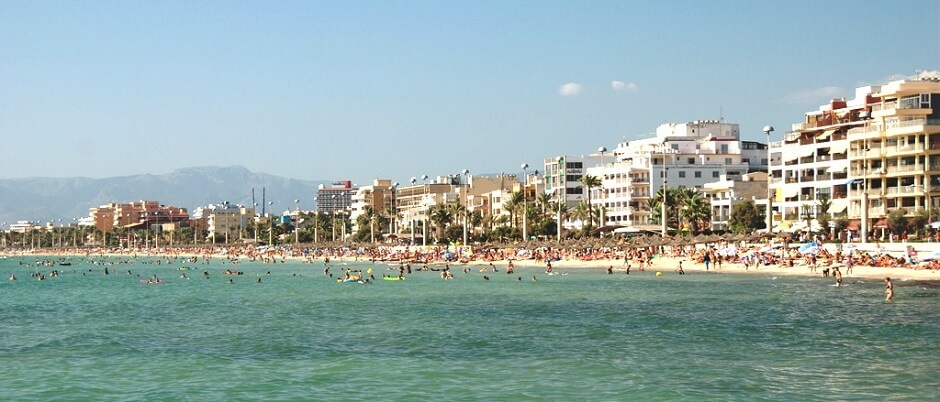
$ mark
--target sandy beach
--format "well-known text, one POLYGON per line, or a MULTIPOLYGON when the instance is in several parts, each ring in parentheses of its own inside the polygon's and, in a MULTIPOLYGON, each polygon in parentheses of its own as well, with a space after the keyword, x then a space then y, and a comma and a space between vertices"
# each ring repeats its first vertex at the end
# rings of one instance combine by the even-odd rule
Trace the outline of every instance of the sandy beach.
MULTIPOLYGON (((193 257, 201 258, 224 259, 236 258, 249 259, 246 255, 233 255, 226 248, 217 247, 207 254, 206 249, 196 250, 188 249, 158 250, 107 250, 46 249, 23 251, 4 250, 0 255, 7 258, 52 259, 59 257, 79 258, 92 257, 181 259, 193 257)), ((741 262, 724 262, 719 269, 713 263, 707 272, 703 263, 697 263, 690 256, 664 256, 658 255, 653 258, 652 265, 647 271, 658 271, 666 275, 675 274, 681 262, 683 269, 686 273, 726 273, 758 275, 821 277, 825 264, 821 263, 813 273, 809 267, 798 261, 794 267, 784 267, 776 264, 762 265, 756 269, 752 266, 747 269, 741 262)), ((829 268, 838 267, 845 279, 858 278, 881 280, 886 277, 901 281, 935 282, 940 283, 940 270, 923 268, 919 265, 912 267, 878 267, 855 265, 848 273, 843 263, 834 263, 829 268)), ((585 260, 571 257, 552 261, 554 271, 593 269, 602 271, 612 267, 613 273, 625 273, 627 266, 622 258, 605 258, 585 260)), ((335 254, 335 249, 328 249, 327 255, 312 256, 288 249, 282 249, 276 254, 267 256, 273 261, 301 261, 322 264, 328 256, 333 262, 354 261, 367 261, 371 257, 335 254)), ((465 262, 450 262, 435 260, 427 265, 449 264, 454 268, 466 265, 484 265, 492 263, 499 269, 505 269, 511 259, 515 267, 546 268, 545 260, 508 257, 502 259, 486 260, 478 259, 465 262)), ((636 262, 631 262, 631 272, 640 271, 636 262)), ((393 264, 399 259, 389 258, 380 261, 393 264)))

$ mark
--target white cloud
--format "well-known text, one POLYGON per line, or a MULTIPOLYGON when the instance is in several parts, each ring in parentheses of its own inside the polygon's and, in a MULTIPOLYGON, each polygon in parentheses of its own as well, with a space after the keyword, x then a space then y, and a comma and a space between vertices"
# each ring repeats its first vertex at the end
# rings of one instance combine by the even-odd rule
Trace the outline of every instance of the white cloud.
POLYGON ((845 96, 845 92, 842 88, 833 86, 820 87, 820 88, 801 90, 793 92, 783 97, 783 101, 794 104, 816 103, 823 104, 834 98, 845 96))
POLYGON ((627 83, 617 80, 611 81, 611 88, 615 91, 621 91, 628 92, 632 93, 638 91, 638 85, 632 82, 627 83))
POLYGON ((573 96, 579 94, 583 89, 582 85, 572 82, 571 83, 567 83, 560 86, 558 91, 560 95, 565 96, 573 96))

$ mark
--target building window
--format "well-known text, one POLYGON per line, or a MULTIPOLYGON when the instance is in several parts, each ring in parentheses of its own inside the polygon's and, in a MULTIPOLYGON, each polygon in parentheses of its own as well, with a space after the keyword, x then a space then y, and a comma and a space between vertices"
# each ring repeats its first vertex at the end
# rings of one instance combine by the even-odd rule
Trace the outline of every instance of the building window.
POLYGON ((732 164, 732 158, 725 158, 725 164, 728 165, 732 164))
POLYGON ((687 158, 687 163, 691 165, 694 165, 695 163, 695 158, 687 158))
POLYGON ((761 160, 761 164, 764 165, 768 165, 768 160, 766 158, 762 158, 761 160))
POLYGON ((679 171, 678 173, 678 177, 681 178, 685 178, 686 176, 686 172, 684 171, 679 171))
POLYGON ((744 163, 748 163, 748 164, 750 163, 749 158, 743 158, 742 161, 744 163))
POLYGON ((712 177, 715 178, 719 178, 719 172, 717 171, 712 171, 712 177))
POLYGON ((671 149, 678 151, 679 147, 678 144, 671 144, 671 149))
POLYGON ((701 178, 701 171, 695 171, 694 173, 694 177, 697 178, 701 178))
POLYGON ((726 144, 721 144, 720 147, 720 153, 723 154, 727 154, 728 152, 728 145, 726 144))

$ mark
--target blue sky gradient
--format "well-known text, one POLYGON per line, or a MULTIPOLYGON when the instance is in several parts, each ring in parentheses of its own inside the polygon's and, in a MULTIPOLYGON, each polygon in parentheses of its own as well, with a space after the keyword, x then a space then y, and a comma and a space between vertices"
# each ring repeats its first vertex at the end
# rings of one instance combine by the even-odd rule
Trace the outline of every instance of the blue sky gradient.
POLYGON ((475 173, 516 172, 523 161, 538 169, 543 158, 561 154, 588 154, 602 146, 613 148, 617 142, 648 136, 660 123, 719 118, 740 123, 743 138, 763 141, 762 125, 774 124, 778 138, 809 111, 835 97, 853 97, 854 88, 940 66, 940 7, 936 0, 888 3, 873 1, 669 1, 665 2, 591 1, 485 1, 463 2, 397 1, 329 2, 0 2, 0 129, 5 151, 0 177, 103 177, 142 173, 165 173, 184 166, 243 165, 255 171, 311 180, 350 179, 362 185, 378 177, 406 182, 411 176, 452 174, 466 168, 475 173))

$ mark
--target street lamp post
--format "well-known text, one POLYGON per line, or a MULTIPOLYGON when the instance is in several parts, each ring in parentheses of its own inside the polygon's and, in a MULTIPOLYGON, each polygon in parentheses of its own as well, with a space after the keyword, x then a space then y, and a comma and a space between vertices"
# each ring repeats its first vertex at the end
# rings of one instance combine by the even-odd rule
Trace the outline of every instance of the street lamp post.
POLYGON ((522 233, 523 241, 528 241, 527 222, 527 193, 528 179, 527 170, 529 166, 527 163, 522 163, 521 167, 524 174, 523 188, 522 196, 523 194, 523 199, 522 224, 523 222, 522 233))
POLYGON ((295 199, 295 207, 296 215, 295 220, 296 222, 294 226, 295 241, 295 245, 300 243, 299 242, 299 230, 300 218, 299 199, 295 199))
POLYGON ((330 214, 333 215, 333 223, 334 224, 330 225, 333 229, 333 241, 336 242, 336 194, 332 194, 329 198, 333 201, 330 205, 330 214))
MULTIPOLYGON (((423 215, 422 224, 422 235, 423 233, 422 242, 422 246, 425 247, 427 246, 427 222, 429 213, 427 208, 426 208, 423 215)), ((427 181, 429 178, 427 174, 422 175, 422 179, 424 187, 424 196, 421 203, 426 203, 429 192, 429 189, 427 181)))
MULTIPOLYGON (((411 236, 411 240, 410 245, 414 247, 415 241, 415 229, 416 231, 415 222, 415 217, 414 208, 412 208, 410 214, 411 236)), ((412 186, 412 196, 413 194, 413 188, 417 181, 417 177, 413 177, 409 180, 412 186)))
POLYGON ((763 126, 763 132, 765 133, 767 140, 767 195, 765 223, 768 234, 772 234, 772 225, 773 221, 772 208, 772 204, 773 198, 771 192, 771 187, 770 185, 772 180, 771 159, 770 134, 774 131, 774 127, 770 125, 763 126))
POLYGON ((254 225, 254 241, 256 247, 258 244, 258 218, 257 209, 258 203, 254 201, 253 205, 254 209, 253 215, 254 225))
POLYGON ((664 142, 661 147, 662 157, 662 174, 663 184, 662 182, 663 199, 661 205, 661 235, 664 239, 667 234, 667 223, 668 219, 667 212, 667 184, 668 180, 666 158, 666 153, 677 153, 672 149, 667 147, 667 143, 664 142))
POLYGON ((391 218, 390 220, 389 227, 390 234, 394 233, 396 236, 396 240, 399 230, 398 226, 400 223, 397 219, 397 209, 396 205, 397 201, 397 187, 401 184, 398 182, 393 182, 390 191, 390 195, 389 214, 391 218))
POLYGON ((558 192, 557 207, 557 240, 560 244, 562 237, 562 206, 566 201, 566 186, 564 181, 561 176, 564 158, 560 156, 556 158, 556 181, 558 182, 556 186, 558 192))
MULTIPOLYGON (((268 247, 271 247, 273 244, 273 214, 269 214, 268 218, 269 222, 269 238, 268 247)), ((273 201, 269 201, 268 204, 269 208, 273 205, 273 201)))
POLYGON ((465 198, 466 208, 464 212, 463 229, 463 244, 465 247, 468 243, 468 225, 469 221, 468 216, 470 206, 469 191, 470 187, 470 183, 468 178, 470 173, 468 169, 464 169, 462 173, 465 179, 465 193, 464 191, 465 198))

